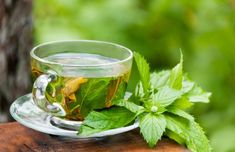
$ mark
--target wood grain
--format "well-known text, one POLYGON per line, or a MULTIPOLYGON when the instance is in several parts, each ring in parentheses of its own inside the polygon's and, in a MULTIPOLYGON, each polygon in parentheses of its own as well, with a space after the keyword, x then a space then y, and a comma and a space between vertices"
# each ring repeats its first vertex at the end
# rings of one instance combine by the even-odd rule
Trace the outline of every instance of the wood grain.
POLYGON ((100 152, 160 152, 189 152, 185 148, 172 141, 168 139, 164 139, 159 142, 156 148, 152 149, 148 148, 145 142, 139 134, 139 130, 134 130, 129 132, 117 135, 102 138, 82 139, 74 139, 49 135, 35 131, 31 129, 25 127, 16 122, 10 123, 0 124, 0 151, 3 152, 65 152, 73 152, 77 151, 82 152, 93 152, 91 151, 100 152))

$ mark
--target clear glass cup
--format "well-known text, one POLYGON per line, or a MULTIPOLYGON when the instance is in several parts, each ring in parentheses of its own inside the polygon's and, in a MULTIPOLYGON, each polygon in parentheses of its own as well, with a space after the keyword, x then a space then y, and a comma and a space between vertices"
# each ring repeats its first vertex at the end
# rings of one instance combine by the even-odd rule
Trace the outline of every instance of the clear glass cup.
POLYGON ((33 48, 30 54, 31 56, 31 63, 33 79, 35 80, 32 92, 34 102, 38 107, 51 115, 69 120, 81 121, 87 116, 90 111, 98 109, 109 108, 114 100, 120 99, 124 97, 132 65, 133 54, 129 49, 117 44, 107 42, 87 40, 76 40, 74 41, 61 41, 45 43, 37 46, 33 48))

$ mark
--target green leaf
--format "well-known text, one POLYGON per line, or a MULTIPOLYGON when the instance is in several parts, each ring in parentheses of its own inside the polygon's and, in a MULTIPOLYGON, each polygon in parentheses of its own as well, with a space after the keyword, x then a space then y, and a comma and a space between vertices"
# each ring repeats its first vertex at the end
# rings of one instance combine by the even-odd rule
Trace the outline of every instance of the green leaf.
POLYGON ((190 121, 194 121, 194 117, 189 114, 186 112, 182 110, 177 108, 178 107, 172 106, 168 106, 167 108, 167 112, 169 112, 173 114, 177 115, 186 119, 190 121))
POLYGON ((145 95, 142 83, 140 82, 138 82, 135 89, 135 96, 137 97, 144 98, 145 95))
POLYGON ((173 132, 168 129, 167 129, 164 134, 168 137, 172 139, 178 143, 182 145, 186 144, 185 143, 184 139, 179 136, 179 135, 174 132, 173 132))
POLYGON ((190 150, 193 152, 210 152, 211 150, 211 148, 209 142, 202 129, 197 123, 193 121, 189 121, 183 118, 181 118, 177 116, 165 114, 166 122, 167 123, 166 128, 175 133, 180 137, 185 140, 185 142, 189 150, 190 150))
POLYGON ((114 103, 112 104, 119 106, 124 107, 130 111, 136 114, 139 114, 145 111, 145 108, 141 106, 135 104, 135 103, 127 101, 128 100, 121 99, 120 100, 114 101, 114 103))
POLYGON ((186 132, 188 128, 187 127, 187 126, 189 122, 190 121, 188 121, 185 119, 178 116, 177 116, 170 114, 165 114, 164 117, 165 115, 166 124, 167 122, 166 128, 174 132, 179 135, 184 139, 185 139, 183 132, 184 133, 185 130, 186 132))
POLYGON ((194 82, 188 80, 184 80, 182 83, 182 87, 181 90, 183 93, 183 94, 187 93, 192 90, 195 84, 194 82))
POLYGON ((163 115, 154 115, 150 113, 148 114, 147 114, 140 119, 140 125, 139 123, 140 129, 140 130, 145 140, 146 140, 150 147, 151 147, 155 146, 157 142, 161 137, 162 136, 166 126, 166 122, 163 115))
POLYGON ((190 92, 189 91, 187 95, 190 102, 201 102, 208 103, 210 100, 209 99, 211 95, 211 94, 210 92, 206 92, 201 88, 198 86, 196 84, 190 92))
POLYGON ((98 129, 90 127, 85 125, 81 125, 77 134, 78 136, 82 137, 86 137, 95 133, 101 132, 105 130, 101 129, 98 129))
POLYGON ((183 55, 181 51, 181 56, 180 63, 175 66, 171 71, 169 79, 169 85, 173 88, 179 90, 182 88, 183 72, 183 55))
POLYGON ((106 97, 108 91, 108 87, 109 83, 111 80, 111 78, 103 78, 101 79, 90 79, 85 85, 81 85, 80 89, 77 94, 77 98, 80 103, 80 111, 83 117, 86 117, 90 111, 91 111, 94 109, 100 109, 105 107, 105 103, 106 97))
POLYGON ((151 85, 154 89, 158 89, 166 85, 167 85, 170 74, 170 71, 168 70, 164 70, 166 71, 155 72, 151 73, 150 79, 151 85))
POLYGON ((190 125, 190 132, 188 132, 189 139, 188 140, 186 143, 188 148, 192 150, 192 151, 199 152, 210 152, 212 148, 211 148, 208 140, 203 130, 199 125, 199 124, 195 122, 191 122, 190 125))
POLYGON ((183 96, 182 97, 178 99, 170 105, 176 107, 180 109, 185 109, 190 108, 193 104, 193 103, 189 101, 187 97, 183 96))
POLYGON ((134 51, 134 55, 135 61, 137 65, 138 70, 140 75, 140 79, 142 83, 144 92, 146 96, 148 93, 149 88, 150 90, 150 68, 148 63, 147 62, 139 53, 135 52, 134 51))
POLYGON ((82 126, 87 126, 86 128, 82 127, 79 132, 81 132, 78 134, 87 135, 91 135, 89 134, 97 131, 95 130, 104 131, 110 129, 121 127, 125 126, 134 120, 136 116, 135 115, 135 114, 124 108, 120 107, 113 107, 108 109, 100 111, 101 112, 94 111, 90 112, 83 122, 82 126), (94 131, 91 130, 94 129, 94 131), (90 128, 87 128, 88 127, 90 128))
POLYGON ((158 92, 155 94, 153 98, 154 102, 158 102, 159 103, 163 106, 165 107, 169 105, 175 101, 177 99, 181 97, 182 92, 179 91, 171 88, 167 86, 163 86, 165 87, 160 88, 158 92))
POLYGON ((117 79, 113 80, 112 80, 109 85, 109 88, 112 88, 111 91, 112 92, 114 93, 113 98, 112 96, 111 102, 113 102, 120 99, 123 99, 126 91, 127 86, 127 82, 124 80, 120 78, 117 79), (117 85, 117 81, 120 81, 120 83, 117 90, 115 91, 113 91, 113 87, 114 89, 117 85), (112 82, 114 82, 113 84, 116 86, 111 86, 112 82), (121 80, 118 80, 119 79, 121 80))
POLYGON ((211 93, 207 92, 208 93, 203 93, 199 95, 190 96, 189 99, 191 102, 202 102, 206 103, 210 102, 209 97, 210 99, 211 93))

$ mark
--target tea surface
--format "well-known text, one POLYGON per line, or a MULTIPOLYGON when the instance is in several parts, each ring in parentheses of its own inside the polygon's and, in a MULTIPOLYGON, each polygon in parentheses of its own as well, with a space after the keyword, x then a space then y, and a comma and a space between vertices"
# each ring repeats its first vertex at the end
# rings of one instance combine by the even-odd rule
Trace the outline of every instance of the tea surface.
POLYGON ((111 58, 95 54, 81 53, 60 53, 58 54, 49 56, 45 58, 46 60, 54 62, 63 64, 76 65, 82 65, 84 66, 105 64, 111 63, 119 61, 118 59, 111 58))

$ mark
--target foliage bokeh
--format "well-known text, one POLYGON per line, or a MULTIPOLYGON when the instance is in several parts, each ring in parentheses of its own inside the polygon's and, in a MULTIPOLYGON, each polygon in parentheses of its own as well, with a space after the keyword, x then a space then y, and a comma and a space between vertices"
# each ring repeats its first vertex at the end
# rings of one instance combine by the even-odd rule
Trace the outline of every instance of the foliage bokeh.
MULTIPOLYGON (((205 129, 211 141, 214 151, 222 152, 235 151, 235 112, 235 13, 235 0, 194 0, 190 1, 186 0, 121 0, 116 1, 102 0, 91 1, 87 0, 36 0, 34 6, 34 28, 35 42, 40 43, 48 41, 70 39, 91 39, 108 41, 121 44, 144 55, 150 63, 151 70, 159 70, 173 67, 179 60, 179 48, 183 49, 184 59, 184 71, 188 73, 191 78, 196 81, 207 90, 213 93, 210 104, 201 104, 190 110, 205 129)), ((133 90, 135 84, 138 78, 135 66, 130 81, 129 90, 133 90)))

